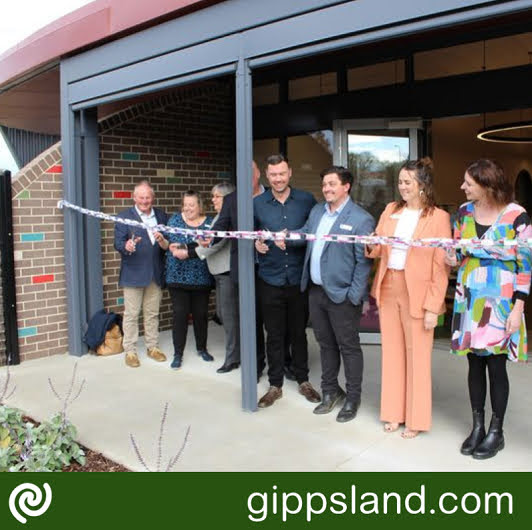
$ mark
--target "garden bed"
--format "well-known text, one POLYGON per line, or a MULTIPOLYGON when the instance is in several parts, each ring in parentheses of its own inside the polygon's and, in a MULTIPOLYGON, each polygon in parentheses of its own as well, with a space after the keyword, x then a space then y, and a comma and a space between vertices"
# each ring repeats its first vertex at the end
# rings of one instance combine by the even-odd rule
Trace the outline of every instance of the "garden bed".
POLYGON ((129 472, 130 470, 123 466, 107 458, 100 453, 87 448, 81 445, 86 457, 86 462, 84 466, 82 466, 76 462, 62 469, 63 472, 129 472))

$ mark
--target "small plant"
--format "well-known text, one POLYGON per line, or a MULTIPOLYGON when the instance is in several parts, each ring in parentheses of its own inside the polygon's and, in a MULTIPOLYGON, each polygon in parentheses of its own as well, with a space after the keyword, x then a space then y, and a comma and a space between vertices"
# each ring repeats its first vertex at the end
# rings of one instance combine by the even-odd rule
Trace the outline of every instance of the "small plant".
MULTIPOLYGON (((0 471, 27 471, 31 472, 54 471, 59 471, 64 467, 69 465, 72 458, 82 465, 86 464, 84 452, 76 441, 77 431, 75 427, 67 418, 67 409, 79 396, 84 386, 84 379, 73 399, 72 395, 76 376, 77 365, 75 365, 69 389, 65 397, 61 398, 55 389, 50 378, 48 380, 51 390, 63 405, 62 410, 54 415, 50 420, 37 425, 25 420, 21 411, 1 404, 2 400, 6 399, 9 382, 9 372, 5 385, 0 387, 0 471)), ((12 395, 13 389, 8 397, 12 395)))
POLYGON ((0 379, 0 471, 7 471, 14 463, 18 461, 21 450, 20 439, 23 438, 24 426, 21 411, 5 405, 5 401, 12 396, 16 388, 16 385, 9 392, 10 375, 9 366, 6 366, 6 376, 3 384, 0 379))
POLYGON ((9 365, 7 365, 6 368, 6 378, 4 384, 0 384, 0 407, 4 402, 4 401, 8 399, 12 396, 16 389, 16 384, 11 391, 10 393, 9 391, 10 375, 9 369, 9 365))
POLYGON ((80 395, 84 387, 85 383, 85 379, 84 378, 75 396, 71 398, 75 382, 77 369, 77 362, 74 366, 70 385, 69 389, 65 396, 62 398, 58 393, 54 387, 52 381, 50 377, 48 378, 48 382, 52 392, 56 397, 63 405, 62 410, 60 414, 64 421, 68 421, 66 417, 67 409, 80 395))
POLYGON ((23 442, 25 438, 25 432, 26 428, 23 420, 22 413, 20 410, 2 405, 0 405, 0 471, 7 471, 16 463, 20 460, 20 456, 23 448, 23 442))
MULTIPOLYGON (((168 401, 164 407, 160 428, 157 451, 157 460, 155 472, 160 472, 162 471, 167 472, 171 471, 178 461, 187 443, 190 431, 190 426, 188 426, 181 447, 175 455, 169 459, 169 462, 164 470, 161 469, 162 452, 164 433, 164 426, 166 421, 168 408, 168 401)), ((130 439, 136 455, 139 461, 146 471, 151 472, 152 470, 147 465, 141 453, 133 435, 134 434, 130 434, 130 439)))
POLYGON ((65 419, 61 413, 56 413, 50 420, 44 422, 37 426, 27 422, 25 441, 20 455, 21 461, 10 468, 11 471, 26 471, 30 472, 59 471, 70 464, 72 459, 76 460, 80 465, 85 465, 85 457, 84 452, 76 441, 77 433, 75 426, 65 419))

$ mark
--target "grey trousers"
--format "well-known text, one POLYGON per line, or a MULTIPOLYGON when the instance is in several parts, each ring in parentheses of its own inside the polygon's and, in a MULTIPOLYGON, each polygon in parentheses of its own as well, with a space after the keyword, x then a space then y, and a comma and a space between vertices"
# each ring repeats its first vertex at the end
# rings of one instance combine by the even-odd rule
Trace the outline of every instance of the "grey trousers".
POLYGON ((225 359, 224 364, 240 363, 240 345, 238 303, 238 289, 231 280, 229 275, 220 274, 214 276, 216 287, 217 308, 220 311, 219 316, 223 324, 225 335, 225 359))

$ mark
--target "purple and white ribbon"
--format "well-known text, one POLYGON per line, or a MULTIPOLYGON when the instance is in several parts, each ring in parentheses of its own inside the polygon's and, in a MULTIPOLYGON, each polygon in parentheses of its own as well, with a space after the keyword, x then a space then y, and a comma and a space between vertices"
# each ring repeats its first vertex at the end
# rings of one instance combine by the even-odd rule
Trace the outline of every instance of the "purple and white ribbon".
POLYGON ((485 248, 502 247, 513 248, 517 247, 524 248, 532 248, 532 238, 491 240, 487 239, 469 239, 435 238, 411 239, 373 235, 325 234, 318 238, 315 234, 285 231, 273 232, 267 230, 249 231, 226 231, 199 229, 190 229, 158 225, 150 227, 138 221, 123 218, 80 207, 62 199, 56 206, 60 209, 67 208, 88 216, 111 222, 120 223, 155 232, 186 235, 196 239, 225 238, 259 240, 281 240, 294 241, 299 240, 314 241, 318 239, 339 243, 381 245, 401 245, 407 247, 424 247, 449 249, 470 248, 485 248))

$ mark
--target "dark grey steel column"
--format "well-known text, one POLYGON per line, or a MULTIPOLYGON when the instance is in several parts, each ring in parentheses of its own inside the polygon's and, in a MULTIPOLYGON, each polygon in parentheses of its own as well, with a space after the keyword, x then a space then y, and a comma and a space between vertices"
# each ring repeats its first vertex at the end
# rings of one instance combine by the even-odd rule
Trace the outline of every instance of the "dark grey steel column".
MULTIPOLYGON (((83 191, 83 204, 85 208, 100 211, 99 147, 97 115, 97 108, 92 108, 80 111, 81 153, 81 161, 82 169, 81 180, 83 191)), ((86 313, 89 318, 97 311, 103 308, 103 278, 102 269, 100 221, 91 217, 83 216, 84 246, 84 271, 86 279, 86 313)))
POLYGON ((20 364, 18 338, 15 270, 12 205, 12 187, 11 171, 0 171, 0 269, 1 291, 1 310, 3 314, 3 324, 4 328, 6 361, 8 365, 16 365, 20 364))
MULTIPOLYGON (((88 350, 82 340, 84 326, 86 322, 86 296, 84 266, 83 221, 80 214, 68 209, 64 209, 64 247, 66 282, 68 321, 69 354, 80 356, 88 350)), ((81 154, 80 123, 79 116, 71 110, 68 100, 68 86, 63 66, 61 66, 61 123, 63 179, 63 191, 64 199, 74 204, 82 205, 82 187, 80 175, 81 171, 81 154)))
MULTIPOLYGON (((256 329, 255 308, 254 245, 252 240, 240 240, 238 257, 239 273, 240 340, 241 359, 242 395, 242 406, 245 411, 255 411, 257 407, 257 374, 256 351, 256 329)), ((242 57, 238 62, 236 74, 236 133, 238 230, 253 230, 253 209, 251 172, 252 158, 252 86, 251 73, 248 63, 242 57)))

